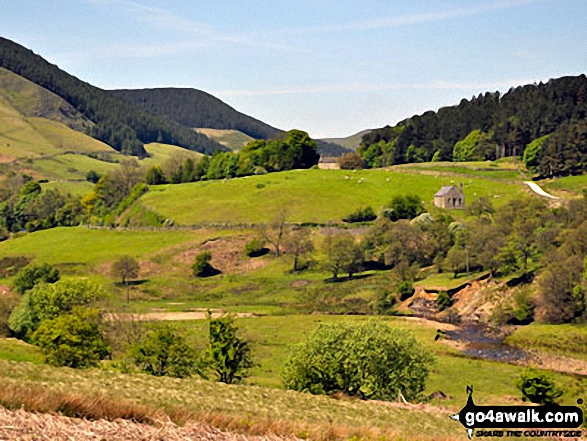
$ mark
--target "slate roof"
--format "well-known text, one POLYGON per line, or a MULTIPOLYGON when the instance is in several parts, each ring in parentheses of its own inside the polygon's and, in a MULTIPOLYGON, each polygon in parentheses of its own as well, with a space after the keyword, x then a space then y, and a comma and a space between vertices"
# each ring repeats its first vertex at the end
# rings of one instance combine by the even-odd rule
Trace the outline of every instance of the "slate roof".
POLYGON ((453 185, 449 185, 451 186, 444 186, 433 196, 437 197, 441 197, 446 196, 449 192, 451 190, 454 188, 460 191, 461 190, 457 187, 453 185))

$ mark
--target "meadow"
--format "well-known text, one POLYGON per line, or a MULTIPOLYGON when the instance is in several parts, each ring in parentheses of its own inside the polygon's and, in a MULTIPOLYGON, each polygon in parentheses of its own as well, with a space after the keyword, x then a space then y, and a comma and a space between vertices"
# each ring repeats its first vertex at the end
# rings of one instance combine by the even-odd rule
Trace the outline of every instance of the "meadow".
POLYGON ((196 131, 201 133, 218 142, 231 150, 236 151, 240 150, 248 143, 253 140, 253 138, 239 131, 235 130, 220 130, 205 128, 197 128, 196 131))
MULTIPOLYGON (((427 208, 431 207, 434 194, 444 185, 459 184, 459 179, 432 174, 398 173, 388 170, 366 170, 356 171, 311 169, 291 171, 229 180, 196 182, 185 184, 154 186, 149 193, 140 199, 139 204, 167 218, 173 219, 178 225, 241 224, 267 222, 286 209, 288 222, 303 223, 340 223, 342 218, 361 207, 372 206, 376 212, 391 201, 394 196, 409 193, 417 194, 424 202, 427 208)), ((466 197, 470 201, 488 195, 497 205, 522 196, 526 191, 521 184, 501 183, 497 187, 494 181, 471 177, 463 180, 466 197)))

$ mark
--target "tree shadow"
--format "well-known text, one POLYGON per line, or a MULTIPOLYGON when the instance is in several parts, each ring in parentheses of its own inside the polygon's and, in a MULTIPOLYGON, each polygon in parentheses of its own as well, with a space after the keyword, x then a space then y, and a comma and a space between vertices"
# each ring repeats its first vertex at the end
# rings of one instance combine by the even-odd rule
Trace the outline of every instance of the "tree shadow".
POLYGON ((373 276, 373 274, 361 274, 359 275, 355 275, 354 274, 352 278, 347 277, 349 276, 343 277, 339 277, 335 279, 333 278, 328 278, 323 281, 326 283, 342 283, 351 281, 356 280, 360 280, 369 278, 373 276))
POLYGON ((114 285, 118 287, 126 287, 128 283, 128 286, 139 286, 148 282, 150 280, 148 279, 142 279, 140 280, 135 280, 129 281, 125 283, 119 282, 115 282, 114 285))
POLYGON ((256 250, 248 254, 249 257, 254 258, 263 256, 269 253, 270 251, 270 249, 265 247, 259 250, 256 250))

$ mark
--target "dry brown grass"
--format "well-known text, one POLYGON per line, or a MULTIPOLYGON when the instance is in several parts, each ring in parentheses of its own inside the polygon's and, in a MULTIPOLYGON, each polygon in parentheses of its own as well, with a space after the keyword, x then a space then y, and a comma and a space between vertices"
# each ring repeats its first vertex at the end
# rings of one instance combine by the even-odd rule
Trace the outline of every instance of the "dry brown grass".
MULTIPOLYGON (((217 430, 253 437, 263 437, 292 439, 299 438, 323 441, 349 439, 383 439, 398 440, 402 439, 425 440, 432 439, 428 437, 408 436, 398 433, 392 429, 387 429, 330 424, 305 424, 276 419, 261 418, 257 420, 253 420, 218 412, 199 412, 182 408, 159 409, 113 398, 106 395, 83 395, 64 393, 41 387, 24 387, 5 383, 0 390, 0 405, 9 410, 17 410, 45 414, 58 414, 69 417, 101 422, 103 428, 103 421, 115 422, 121 420, 153 426, 164 427, 168 430, 170 422, 180 426, 188 426, 196 424, 204 425, 210 428, 208 432, 217 430)), ((222 436, 209 439, 226 439, 222 436)), ((6 414, 1 414, 0 418, 7 418, 6 414)), ((164 439, 176 439, 167 435, 164 439)), ((454 438, 441 438, 446 441, 454 438)), ((128 439, 134 439, 129 435, 128 439)))

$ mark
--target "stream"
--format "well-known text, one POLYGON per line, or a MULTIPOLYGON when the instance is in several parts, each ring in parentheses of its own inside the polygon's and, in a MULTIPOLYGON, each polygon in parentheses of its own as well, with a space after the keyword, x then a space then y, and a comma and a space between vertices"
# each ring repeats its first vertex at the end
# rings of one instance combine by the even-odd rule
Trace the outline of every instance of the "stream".
POLYGON ((452 341, 464 342, 465 348, 460 351, 466 355, 473 357, 508 363, 517 363, 529 359, 529 354, 524 350, 512 347, 504 343, 504 336, 489 335, 481 326, 466 325, 456 330, 450 331, 446 331, 445 338, 452 341))

